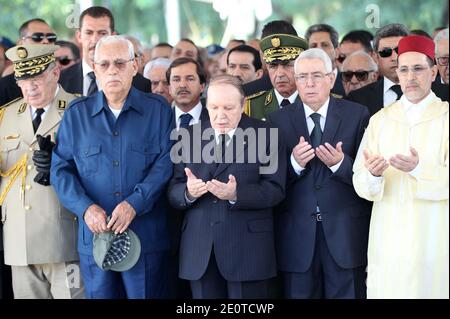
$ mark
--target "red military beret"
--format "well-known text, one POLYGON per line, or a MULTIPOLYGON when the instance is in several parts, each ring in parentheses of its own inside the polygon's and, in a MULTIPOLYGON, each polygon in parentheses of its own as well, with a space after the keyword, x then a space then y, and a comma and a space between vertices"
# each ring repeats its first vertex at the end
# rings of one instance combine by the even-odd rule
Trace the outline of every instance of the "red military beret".
POLYGON ((411 35, 403 38, 399 41, 398 48, 398 57, 403 53, 408 52, 416 52, 424 54, 430 58, 434 61, 435 57, 435 45, 433 40, 427 37, 418 35, 411 35))

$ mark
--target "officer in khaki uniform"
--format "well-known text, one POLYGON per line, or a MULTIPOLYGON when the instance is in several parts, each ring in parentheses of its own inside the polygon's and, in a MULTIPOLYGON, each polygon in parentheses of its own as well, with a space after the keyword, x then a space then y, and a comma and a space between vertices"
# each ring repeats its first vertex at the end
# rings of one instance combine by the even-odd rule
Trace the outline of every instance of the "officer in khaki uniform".
POLYGON ((62 207, 59 202, 53 188, 49 183, 49 172, 51 160, 51 146, 64 112, 69 103, 76 96, 66 93, 58 84, 60 71, 55 62, 54 51, 60 47, 52 45, 20 45, 7 50, 6 55, 14 64, 15 77, 24 97, 9 103, 1 108, 0 113, 0 203, 2 207, 2 215, 5 263, 12 266, 13 289, 15 298, 84 298, 84 290, 79 270, 78 255, 76 248, 78 222, 76 216, 62 207))
POLYGON ((267 91, 263 91, 246 97, 246 102, 244 112, 250 116, 258 119, 265 120, 268 114, 290 104, 295 102, 298 98, 298 94, 294 77, 294 62, 301 52, 308 49, 308 44, 303 38, 289 34, 273 34, 266 37, 261 40, 261 49, 263 52, 263 58, 267 66, 269 75, 273 88, 267 91))

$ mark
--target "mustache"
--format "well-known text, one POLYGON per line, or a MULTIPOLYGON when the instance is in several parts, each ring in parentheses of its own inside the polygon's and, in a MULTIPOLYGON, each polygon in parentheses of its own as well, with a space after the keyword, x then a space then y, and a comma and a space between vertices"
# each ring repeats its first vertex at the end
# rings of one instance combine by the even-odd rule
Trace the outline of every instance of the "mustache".
POLYGON ((177 91, 176 94, 178 95, 184 93, 191 94, 191 91, 190 91, 186 89, 181 89, 177 91))

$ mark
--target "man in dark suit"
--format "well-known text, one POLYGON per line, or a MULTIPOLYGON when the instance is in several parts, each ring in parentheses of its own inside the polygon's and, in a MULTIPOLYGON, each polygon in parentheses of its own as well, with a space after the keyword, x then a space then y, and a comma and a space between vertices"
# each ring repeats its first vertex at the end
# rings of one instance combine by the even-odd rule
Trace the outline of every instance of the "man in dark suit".
POLYGON ((190 281, 193 298, 266 298, 268 294, 268 279, 276 276, 276 265, 272 208, 284 198, 285 170, 286 166, 285 149, 269 126, 265 123, 242 114, 244 95, 240 81, 235 76, 223 75, 212 80, 209 86, 207 106, 210 119, 209 125, 202 123, 202 127, 195 125, 184 131, 182 139, 173 149, 172 156, 181 148, 182 155, 175 167, 174 175, 170 184, 168 193, 170 202, 176 209, 187 210, 182 227, 179 276, 190 281))
POLYGON ((337 68, 336 61, 339 43, 339 36, 337 31, 331 26, 327 24, 316 24, 309 27, 305 33, 305 37, 308 42, 309 48, 319 48, 325 51, 330 58, 333 68, 333 73, 335 74, 336 80, 331 92, 339 97, 343 97, 345 94, 344 88, 342 82, 342 76, 337 68))
MULTIPOLYGON (((78 63, 63 71, 61 74, 59 82, 66 91, 73 94, 79 94, 84 96, 88 96, 98 91, 98 82, 95 77, 93 70, 94 57, 95 47, 99 39, 104 36, 115 34, 114 27, 114 18, 111 12, 106 8, 98 6, 93 6, 82 12, 79 19, 79 29, 76 33, 77 40, 81 43, 83 56, 81 63, 78 63)), ((133 77, 132 86, 141 91, 146 92, 151 92, 151 85, 150 81, 144 78, 141 74, 138 73, 133 77)))
POLYGON ((269 115, 268 121, 280 129, 280 136, 287 142, 288 164, 288 176, 286 198, 276 215, 277 260, 279 269, 282 272, 285 298, 365 298, 365 272, 370 212, 368 203, 357 196, 352 185, 352 167, 355 156, 369 118, 369 113, 364 106, 334 98, 330 95, 335 79, 330 58, 322 49, 314 48, 303 52, 296 61, 295 70, 297 87, 301 101, 269 115))
MULTIPOLYGON (((173 101, 174 127, 178 130, 181 128, 186 129, 190 126, 200 122, 204 124, 209 122, 209 117, 205 102, 201 98, 206 82, 206 75, 204 70, 200 64, 194 59, 186 57, 182 57, 174 60, 169 66, 166 73, 166 80, 169 85, 169 92, 173 101)), ((171 238, 171 253, 170 286, 173 291, 173 295, 177 298, 185 299, 191 297, 189 286, 187 281, 178 278, 179 251, 179 247, 181 232, 181 228, 184 212, 174 208, 168 210, 168 221, 171 238)))
MULTIPOLYGON (((57 41, 57 36, 47 22, 38 18, 34 18, 23 23, 19 29, 19 40, 18 44, 53 44, 57 41)), ((19 87, 18 87, 13 73, 2 78, 0 77, 0 106, 19 98, 22 98, 22 93, 19 87)))

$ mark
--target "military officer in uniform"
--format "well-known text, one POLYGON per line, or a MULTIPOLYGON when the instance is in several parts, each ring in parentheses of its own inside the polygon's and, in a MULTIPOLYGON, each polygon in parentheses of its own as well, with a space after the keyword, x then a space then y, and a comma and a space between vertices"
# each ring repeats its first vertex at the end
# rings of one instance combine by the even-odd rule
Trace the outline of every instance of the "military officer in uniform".
POLYGON ((296 87, 294 76, 294 62, 301 52, 308 49, 308 43, 303 38, 289 34, 273 34, 266 37, 261 40, 261 48, 263 52, 263 58, 267 66, 269 75, 273 88, 267 91, 262 91, 247 97, 244 112, 250 116, 258 119, 265 120, 268 114, 292 103, 298 100, 298 93, 296 87))
POLYGON ((64 112, 69 103, 76 96, 66 93, 58 84, 60 69, 55 63, 54 51, 60 47, 53 45, 19 45, 8 50, 5 55, 14 63, 14 75, 24 97, 13 101, 2 107, 0 111, 0 203, 2 207, 2 215, 5 264, 11 265, 12 271, 14 298, 84 298, 84 290, 79 270, 78 255, 76 248, 78 222, 76 216, 65 209, 59 202, 49 179, 52 149, 55 135, 64 112))

